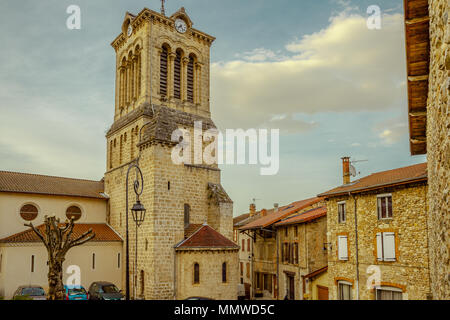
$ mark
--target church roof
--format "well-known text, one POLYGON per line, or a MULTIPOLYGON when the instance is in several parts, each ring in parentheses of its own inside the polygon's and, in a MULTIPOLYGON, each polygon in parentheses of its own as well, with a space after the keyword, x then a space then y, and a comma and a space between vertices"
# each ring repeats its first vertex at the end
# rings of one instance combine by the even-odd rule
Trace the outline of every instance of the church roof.
MULTIPOLYGON (((74 239, 80 236, 91 229, 94 232, 95 236, 91 241, 94 242, 112 242, 123 241, 122 239, 108 224, 104 223, 94 224, 96 223, 88 224, 79 223, 75 224, 71 238, 74 239)), ((32 243, 41 242, 41 241, 31 228, 24 231, 10 236, 3 239, 0 239, 0 243, 32 243)), ((43 224, 36 227, 43 235, 45 232, 45 225, 43 224)))
POLYGON ((188 249, 200 249, 204 248, 221 249, 239 249, 239 247, 233 242, 209 226, 205 224, 195 232, 189 237, 174 247, 178 250, 188 249))
POLYGON ((41 194, 61 196, 70 196, 91 198, 106 199, 107 197, 103 194, 104 190, 104 181, 96 181, 58 177, 23 173, 4 171, 0 171, 0 192, 24 193, 33 194, 41 194))

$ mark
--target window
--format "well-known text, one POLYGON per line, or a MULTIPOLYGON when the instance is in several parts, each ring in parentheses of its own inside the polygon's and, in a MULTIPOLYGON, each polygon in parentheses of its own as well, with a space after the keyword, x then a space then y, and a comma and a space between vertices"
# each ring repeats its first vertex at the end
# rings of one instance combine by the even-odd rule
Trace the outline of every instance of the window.
POLYGON ((288 229, 286 226, 285 231, 285 235, 287 238, 288 234, 288 229))
POLYGON ((294 229, 294 236, 297 237, 298 237, 298 226, 295 226, 294 229))
POLYGON ((254 276, 256 289, 261 289, 261 281, 260 274, 259 272, 255 272, 254 276))
POLYGON ((225 261, 222 265, 222 283, 226 283, 227 281, 227 265, 225 261))
POLYGON ((160 57, 160 94, 163 96, 167 96, 167 86, 168 80, 167 82, 168 74, 168 50, 166 46, 163 46, 160 57))
POLYGON ((171 185, 170 181, 168 181, 168 189, 170 192, 171 185))
POLYGON ((250 252, 250 239, 247 239, 247 251, 250 252))
POLYGON ((145 274, 144 270, 141 270, 140 274, 141 286, 141 295, 143 296, 145 292, 145 274))
POLYGON ((389 219, 393 217, 392 208, 392 196, 390 195, 379 195, 377 198, 377 203, 378 219, 389 219))
POLYGON ((189 58, 189 62, 187 66, 187 100, 192 103, 194 102, 194 65, 195 61, 193 56, 190 56, 189 58))
POLYGON ((378 261, 396 261, 396 252, 395 233, 393 232, 381 232, 376 235, 377 258, 378 261))
POLYGON ((242 239, 242 248, 241 249, 243 253, 245 250, 245 239, 242 239))
POLYGON ((184 204, 184 226, 185 228, 189 227, 190 223, 190 208, 189 204, 184 204))
POLYGON ((243 276, 244 270, 244 266, 243 262, 240 262, 240 276, 243 276))
POLYGON ((31 272, 34 273, 35 269, 35 257, 33 254, 31 257, 31 272))
POLYGON ((247 263, 246 266, 246 274, 247 278, 250 278, 250 263, 247 263))
POLYGON ((376 300, 403 300, 402 290, 397 288, 389 287, 383 287, 379 288, 376 288, 375 297, 376 300))
POLYGON ((196 263, 194 265, 194 284, 199 284, 200 282, 200 272, 199 265, 200 264, 196 263))
POLYGON ((75 206, 70 206, 66 211, 66 216, 69 220, 73 219, 75 221, 79 220, 81 217, 81 210, 79 207, 75 206))
POLYGON ((339 281, 338 284, 338 299, 341 300, 352 300, 352 284, 344 281, 339 281))
POLYGON ((346 220, 346 202, 341 202, 339 203, 338 204, 338 217, 339 223, 344 223, 346 220))
POLYGON ((176 56, 174 62, 174 97, 177 99, 181 99, 181 64, 182 54, 180 50, 176 50, 176 56))
POLYGON ((117 260, 117 268, 120 269, 121 265, 121 255, 122 254, 118 253, 117 260))
POLYGON ((294 259, 293 263, 296 264, 300 263, 299 262, 298 247, 298 243, 294 243, 293 245, 294 251, 294 259))
POLYGON ((20 211, 20 215, 22 218, 23 219, 27 221, 32 221, 36 218, 38 214, 38 210, 37 207, 31 204, 27 204, 23 206, 22 206, 20 211))
POLYGON ((338 256, 339 260, 348 260, 348 236, 344 235, 340 235, 339 237, 338 235, 338 256))
POLYGON ((92 269, 95 270, 95 253, 93 253, 92 256, 92 269))

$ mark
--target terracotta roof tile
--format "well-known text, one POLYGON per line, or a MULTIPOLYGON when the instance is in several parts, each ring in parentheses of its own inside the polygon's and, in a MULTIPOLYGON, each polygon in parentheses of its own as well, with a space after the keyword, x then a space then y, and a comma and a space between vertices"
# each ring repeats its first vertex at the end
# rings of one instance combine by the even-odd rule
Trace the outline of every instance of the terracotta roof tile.
POLYGON ((233 242, 209 226, 208 225, 204 225, 189 237, 176 246, 177 249, 202 248, 219 248, 236 249, 240 248, 233 242))
POLYGON ((291 203, 291 204, 281 207, 275 213, 274 209, 268 210, 265 216, 261 216, 261 211, 257 212, 261 217, 247 224, 240 228, 240 230, 244 230, 255 229, 263 228, 273 224, 296 212, 314 204, 319 202, 324 199, 319 197, 315 197, 313 198, 307 199, 291 203))
POLYGON ((249 218, 250 214, 248 213, 244 214, 243 214, 239 216, 233 218, 233 225, 235 225, 248 218, 249 218))
POLYGON ((327 210, 326 206, 322 206, 322 207, 317 208, 301 213, 300 214, 288 217, 275 224, 275 226, 281 226, 293 224, 298 224, 307 222, 326 216, 327 212, 327 210))
POLYGON ((427 180, 427 162, 415 165, 409 166, 391 170, 375 173, 360 179, 347 185, 340 186, 319 195, 320 196, 327 197, 337 195, 345 194, 349 192, 355 193, 384 187, 392 185, 410 183, 410 182, 427 180))
POLYGON ((190 224, 185 230, 185 239, 189 237, 204 225, 202 224, 190 224))
MULTIPOLYGON (((75 224, 72 236, 72 240, 86 232, 90 229, 95 233, 95 237, 90 241, 95 242, 111 242, 122 241, 121 237, 107 224, 79 224, 75 224)), ((40 240, 33 230, 29 229, 24 231, 10 236, 0 240, 0 243, 29 243, 40 242, 40 240)), ((45 233, 45 228, 44 224, 37 226, 37 228, 41 233, 45 233)))
POLYGON ((103 181, 96 181, 57 177, 4 171, 0 171, 0 192, 26 193, 37 194, 57 195, 62 196, 70 196, 105 199, 106 197, 100 194, 104 192, 104 185, 103 181))

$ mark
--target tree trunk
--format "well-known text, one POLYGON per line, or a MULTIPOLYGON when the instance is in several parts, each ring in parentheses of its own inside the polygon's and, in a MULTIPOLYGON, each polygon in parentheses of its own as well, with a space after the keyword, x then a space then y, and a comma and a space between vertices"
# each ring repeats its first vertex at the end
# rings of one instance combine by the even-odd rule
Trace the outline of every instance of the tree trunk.
POLYGON ((48 300, 65 300, 65 291, 63 283, 63 271, 62 262, 53 261, 49 261, 49 266, 48 279, 49 289, 47 297, 48 300))

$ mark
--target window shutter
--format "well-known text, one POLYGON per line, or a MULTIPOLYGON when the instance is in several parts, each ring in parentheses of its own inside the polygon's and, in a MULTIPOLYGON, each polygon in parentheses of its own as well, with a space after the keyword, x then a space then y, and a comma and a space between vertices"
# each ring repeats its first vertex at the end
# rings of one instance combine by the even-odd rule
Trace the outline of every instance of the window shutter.
POLYGON ((383 234, 383 238, 384 256, 384 260, 387 261, 394 261, 396 260, 395 247, 395 233, 391 232, 386 232, 384 233, 383 234))
POLYGON ((377 253, 377 259, 378 261, 382 261, 383 259, 383 248, 382 237, 382 233, 377 233, 376 237, 377 253))
POLYGON ((339 260, 348 260, 348 251, 347 236, 338 236, 338 252, 339 260))

